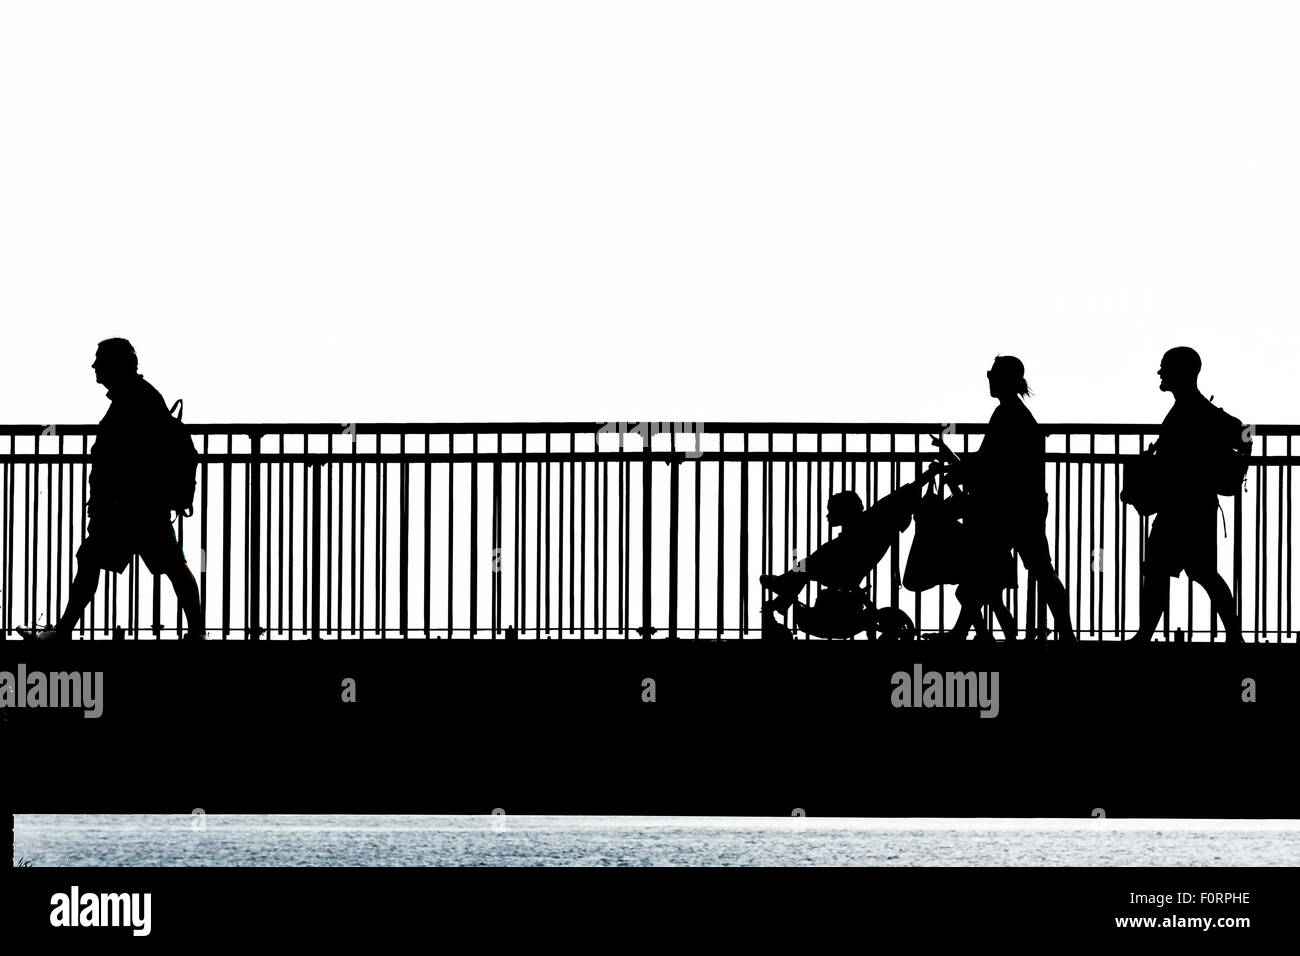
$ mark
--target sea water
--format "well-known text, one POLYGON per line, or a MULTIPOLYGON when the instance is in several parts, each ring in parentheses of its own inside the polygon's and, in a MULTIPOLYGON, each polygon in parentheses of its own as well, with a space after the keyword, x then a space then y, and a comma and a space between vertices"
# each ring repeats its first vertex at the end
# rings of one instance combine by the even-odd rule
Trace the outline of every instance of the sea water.
POLYGON ((343 815, 225 815, 195 814, 32 814, 16 816, 15 858, 40 866, 508 866, 531 865, 596 866, 745 866, 894 866, 898 865, 1053 866, 1185 866, 1300 865, 1300 821, 1061 819, 888 819, 711 817, 343 815))

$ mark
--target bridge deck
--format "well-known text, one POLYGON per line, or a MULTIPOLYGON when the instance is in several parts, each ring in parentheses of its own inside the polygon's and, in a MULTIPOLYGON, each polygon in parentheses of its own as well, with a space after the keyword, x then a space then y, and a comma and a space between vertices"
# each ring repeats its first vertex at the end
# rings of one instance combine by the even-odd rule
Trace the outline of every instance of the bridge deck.
POLYGON ((88 720, 76 712, 10 708, 4 760, 7 798, 18 812, 275 812, 622 813, 873 815, 1090 816, 1098 807, 1109 816, 1299 817, 1288 744, 1300 709, 1300 662, 1286 646, 1041 645, 947 648, 921 644, 709 642, 356 642, 297 644, 94 643, 57 648, 9 643, 0 646, 0 671, 102 671, 103 716, 88 720), (997 671, 997 717, 981 719, 976 708, 894 707, 895 673, 997 671), (1243 701, 1243 680, 1253 679, 1257 701, 1243 701), (355 681, 355 702, 343 702, 345 679, 355 681), (645 701, 647 677, 654 681, 654 701, 645 701))

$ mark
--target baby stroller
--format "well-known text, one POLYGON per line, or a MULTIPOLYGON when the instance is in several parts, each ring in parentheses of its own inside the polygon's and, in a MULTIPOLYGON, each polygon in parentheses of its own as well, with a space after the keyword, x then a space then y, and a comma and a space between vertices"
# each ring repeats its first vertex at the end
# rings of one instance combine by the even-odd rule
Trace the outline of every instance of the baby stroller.
POLYGON ((776 619, 793 608, 793 627, 815 638, 850 639, 863 632, 884 640, 906 640, 915 637, 915 628, 910 618, 899 608, 876 609, 862 582, 893 545, 895 536, 908 528, 920 499, 921 480, 899 488, 866 510, 856 492, 842 491, 828 498, 827 517, 829 525, 842 527, 842 532, 797 564, 795 569, 780 575, 760 575, 760 584, 774 595, 763 604, 763 639, 788 640, 794 638, 790 627, 776 619), (815 604, 810 606, 796 599, 811 582, 823 588, 815 604))

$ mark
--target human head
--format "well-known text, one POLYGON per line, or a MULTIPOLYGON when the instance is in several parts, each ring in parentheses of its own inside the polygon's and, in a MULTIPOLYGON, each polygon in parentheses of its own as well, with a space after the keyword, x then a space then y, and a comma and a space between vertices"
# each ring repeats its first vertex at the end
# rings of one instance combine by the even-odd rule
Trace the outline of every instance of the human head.
POLYGON ((834 527, 843 525, 850 520, 864 511, 863 503, 856 493, 848 489, 834 494, 829 497, 827 503, 827 521, 829 526, 834 527))
POLYGON ((1158 373, 1160 380, 1160 390, 1177 393, 1188 388, 1195 388, 1202 363, 1199 354, 1191 347, 1181 346, 1168 350, 1162 358, 1158 373))
POLYGON ((129 341, 123 338, 110 338, 99 342, 93 366, 96 373, 96 381, 110 387, 116 383, 138 372, 138 360, 135 350, 129 341))
POLYGON ((1025 396, 1030 394, 1025 378, 1024 364, 1016 357, 1008 355, 998 355, 987 373, 990 395, 999 399, 1010 397, 1014 395, 1025 396))

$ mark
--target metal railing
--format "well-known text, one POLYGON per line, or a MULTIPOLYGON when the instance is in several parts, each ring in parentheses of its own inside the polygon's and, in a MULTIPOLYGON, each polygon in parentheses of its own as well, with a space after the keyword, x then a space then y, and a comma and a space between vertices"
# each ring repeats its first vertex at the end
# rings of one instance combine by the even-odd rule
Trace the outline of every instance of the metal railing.
MULTIPOLYGON (((825 501, 836 490, 855 489, 868 505, 916 476, 935 454, 928 436, 942 432, 957 451, 977 448, 982 424, 674 423, 651 427, 582 423, 190 425, 201 456, 194 515, 178 523, 179 537, 200 582, 210 638, 477 638, 758 637, 762 572, 783 572, 826 540, 825 501)), ((1048 432, 1048 536, 1081 638, 1116 641, 1136 629, 1138 584, 1147 521, 1119 502, 1122 463, 1156 437, 1155 425, 1051 425, 1048 432)), ((0 426, 0 629, 53 622, 64 602, 86 526, 89 453, 96 428, 84 426, 0 426)), ((1293 642, 1291 615, 1292 442, 1300 426, 1255 426, 1255 453, 1243 494, 1225 499, 1219 565, 1237 597, 1247 641, 1293 642)), ((137 557, 123 575, 107 575, 78 632, 82 638, 174 636, 182 624, 169 584, 143 570, 137 557)), ((951 586, 914 594, 900 585, 913 529, 907 529, 868 578, 876 605, 902 607, 924 633, 946 628, 957 615, 951 586)), ((1164 637, 1209 640, 1218 633, 1204 594, 1183 579, 1175 583, 1164 637)), ((1035 633, 1048 619, 1022 567, 1006 598, 1023 632, 1035 633)))

